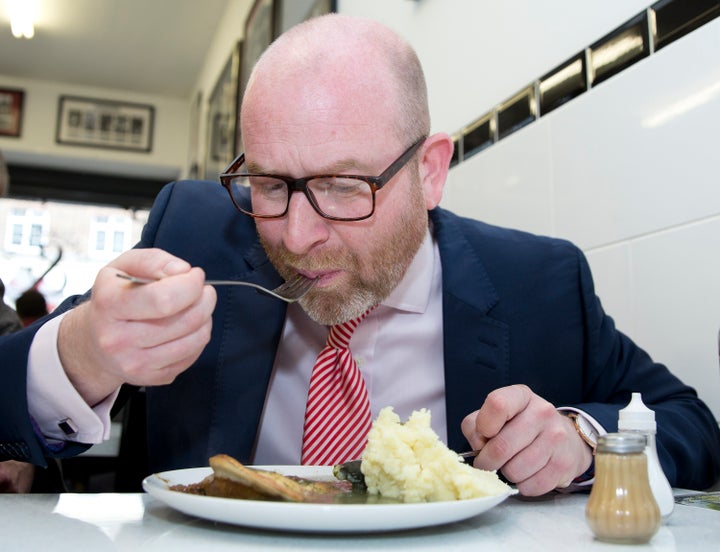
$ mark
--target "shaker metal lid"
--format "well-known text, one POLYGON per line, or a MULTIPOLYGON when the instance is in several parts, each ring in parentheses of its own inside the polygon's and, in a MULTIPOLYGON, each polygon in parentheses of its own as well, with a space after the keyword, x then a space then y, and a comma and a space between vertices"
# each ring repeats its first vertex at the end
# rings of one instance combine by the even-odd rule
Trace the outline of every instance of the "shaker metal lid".
POLYGON ((598 438, 597 448, 597 452, 626 453, 634 453, 643 452, 646 446, 647 440, 646 436, 641 434, 633 433, 617 432, 619 433, 609 433, 598 438))

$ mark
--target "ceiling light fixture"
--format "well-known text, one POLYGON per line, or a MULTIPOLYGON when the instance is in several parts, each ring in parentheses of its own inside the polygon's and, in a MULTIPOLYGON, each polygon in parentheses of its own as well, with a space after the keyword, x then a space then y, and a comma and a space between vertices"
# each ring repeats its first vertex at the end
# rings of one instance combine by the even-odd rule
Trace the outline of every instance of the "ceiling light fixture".
POLYGON ((37 2, 33 0, 6 0, 10 17, 11 26, 11 30, 14 37, 19 39, 24 38, 31 39, 34 35, 34 23, 37 13, 37 2))

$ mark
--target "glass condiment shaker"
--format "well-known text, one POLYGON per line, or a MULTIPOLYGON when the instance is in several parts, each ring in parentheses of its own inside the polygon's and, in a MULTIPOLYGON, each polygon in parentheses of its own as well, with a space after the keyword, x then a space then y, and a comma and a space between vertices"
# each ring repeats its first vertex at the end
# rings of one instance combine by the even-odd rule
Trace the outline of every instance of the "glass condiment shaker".
POLYGON ((661 520, 660 511, 649 484, 647 461, 644 451, 647 439, 642 435, 630 433, 610 433, 598 438, 595 461, 595 480, 586 507, 586 520, 598 540, 620 543, 641 543, 649 541, 659 528, 661 520))

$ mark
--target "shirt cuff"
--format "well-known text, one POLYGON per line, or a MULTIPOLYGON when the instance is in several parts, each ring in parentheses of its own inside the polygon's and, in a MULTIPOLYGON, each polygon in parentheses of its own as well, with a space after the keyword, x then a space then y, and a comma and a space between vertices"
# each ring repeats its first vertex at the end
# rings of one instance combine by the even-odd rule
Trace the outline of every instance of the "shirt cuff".
POLYGON ((120 389, 92 407, 87 404, 68 379, 60 360, 57 348, 57 341, 60 323, 66 312, 45 323, 37 332, 31 345, 28 358, 27 381, 27 391, 29 412, 43 436, 49 440, 71 441, 89 444, 95 444, 109 439, 111 426, 110 411, 120 389))
MULTIPOLYGON (((606 435, 607 432, 603 426, 594 418, 585 412, 573 407, 561 407, 556 410, 562 413, 574 412, 585 422, 589 424, 594 429, 598 436, 606 435)), ((566 491, 583 490, 591 486, 594 482, 594 468, 592 476, 592 477, 585 478, 581 477, 572 482, 569 487, 562 489, 566 491)), ((594 460, 590 467, 594 467, 594 460)))

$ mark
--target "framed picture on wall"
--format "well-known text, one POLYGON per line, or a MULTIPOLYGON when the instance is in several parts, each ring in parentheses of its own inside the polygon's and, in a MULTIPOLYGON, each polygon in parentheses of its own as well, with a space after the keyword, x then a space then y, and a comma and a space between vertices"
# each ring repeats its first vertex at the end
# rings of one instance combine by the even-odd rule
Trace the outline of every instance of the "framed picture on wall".
POLYGON ((243 50, 243 42, 238 42, 225 64, 208 100, 206 158, 204 176, 210 180, 217 180, 220 173, 234 159, 236 146, 236 133, 239 97, 239 84, 240 62, 243 50))
POLYGON ((119 101, 68 96, 60 96, 59 101, 56 134, 56 140, 58 144, 126 150, 146 153, 151 151, 152 147, 155 108, 151 105, 123 102, 119 101))
MULTIPOLYGON (((251 8, 245 23, 245 38, 241 66, 241 76, 239 94, 241 100, 251 71, 254 65, 262 53, 275 37, 276 29, 277 12, 280 0, 256 0, 251 8)), ((242 141, 239 126, 237 127, 235 141, 238 154, 242 141)))
POLYGON ((20 137, 21 133, 24 97, 24 91, 20 90, 0 88, 0 136, 15 137, 20 137))
POLYGON ((336 0, 315 0, 314 4, 311 7, 305 18, 308 19, 336 11, 336 0))
POLYGON ((255 0, 246 20, 245 25, 245 45, 242 58, 241 83, 241 91, 244 91, 245 86, 254 65, 262 53, 272 41, 275 35, 276 0, 255 0))
POLYGON ((193 179, 201 178, 202 173, 200 137, 200 127, 202 108, 202 92, 198 91, 195 96, 191 106, 189 132, 188 151, 188 178, 193 179))

